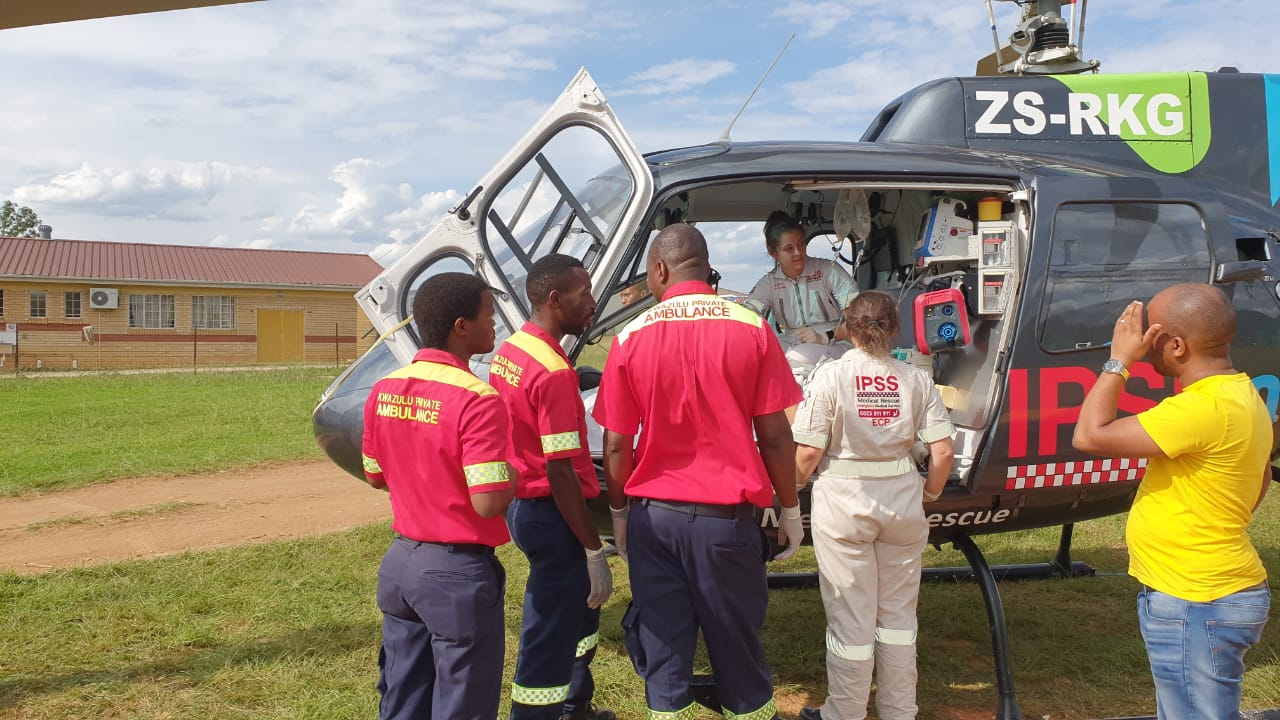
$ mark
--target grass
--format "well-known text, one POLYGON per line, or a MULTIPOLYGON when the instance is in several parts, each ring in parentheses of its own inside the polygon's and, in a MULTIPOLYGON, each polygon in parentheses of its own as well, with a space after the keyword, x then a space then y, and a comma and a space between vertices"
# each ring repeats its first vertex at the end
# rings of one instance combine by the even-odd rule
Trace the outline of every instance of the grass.
POLYGON ((321 392, 337 371, 331 368, 301 367, 284 370, 252 372, 202 371, 196 374, 185 373, 62 377, 22 376, 0 382, 0 437, 5 438, 4 462, 0 464, 0 496, 71 487, 129 477, 194 473, 321 457, 313 437, 309 417, 321 392))
POLYGON ((206 503, 183 501, 176 501, 150 505, 138 508, 117 511, 101 515, 74 515, 27 524, 24 529, 28 531, 34 531, 75 526, 92 525, 102 527, 139 519, 172 514, 202 506, 206 503))
MULTIPOLYGON (((377 564, 390 536, 383 525, 308 540, 251 546, 24 577, 0 576, 0 718, 372 718, 376 712, 376 661, 380 618, 373 599, 377 564)), ((1021 707, 1027 717, 1084 718, 1153 713, 1155 703, 1134 609, 1135 581, 1124 575, 1123 518, 1113 517, 1077 526, 1075 556, 1100 570, 1096 578, 1001 583, 1012 646, 1011 656, 1021 707)), ((978 587, 965 583, 926 585, 921 592, 919 654, 921 719, 990 717, 995 704, 989 633, 978 587)), ((821 702, 825 689, 822 604, 816 590, 773 591, 764 636, 784 717, 794 717, 801 704, 821 702)), ((594 664, 600 701, 626 718, 644 717, 643 689, 625 654, 618 625, 629 594, 623 565, 614 559, 616 593, 604 610, 600 651, 594 664)), ((1280 707, 1280 625, 1273 623, 1248 656, 1245 707, 1280 707)), ((1056 548, 1056 532, 1041 530, 978 538, 992 563, 1037 561, 1049 557, 1056 548)), ((514 664, 525 563, 510 544, 500 551, 509 575, 507 603, 507 682, 514 664)), ((1253 535, 1269 568, 1280 562, 1280 522, 1274 497, 1261 510, 1253 535)), ((929 549, 925 559, 931 566, 963 563, 958 551, 929 549)), ((780 570, 812 569, 808 549, 780 570)))

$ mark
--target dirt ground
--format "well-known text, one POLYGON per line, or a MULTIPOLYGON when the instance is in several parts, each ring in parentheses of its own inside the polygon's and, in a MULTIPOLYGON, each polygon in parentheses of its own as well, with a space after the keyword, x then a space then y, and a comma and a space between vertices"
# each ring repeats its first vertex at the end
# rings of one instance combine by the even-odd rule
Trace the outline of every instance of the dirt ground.
POLYGON ((29 575, 53 569, 172 554, 194 549, 304 537, 342 530, 391 517, 387 494, 369 488, 327 460, 173 478, 128 480, 41 495, 0 499, 0 569, 29 575))

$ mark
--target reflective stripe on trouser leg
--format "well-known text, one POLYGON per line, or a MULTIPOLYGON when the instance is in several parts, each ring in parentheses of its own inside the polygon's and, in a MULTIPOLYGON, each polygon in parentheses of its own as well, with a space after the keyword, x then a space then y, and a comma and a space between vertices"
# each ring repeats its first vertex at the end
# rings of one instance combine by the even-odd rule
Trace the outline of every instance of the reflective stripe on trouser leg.
POLYGON ((870 644, 862 645, 847 644, 838 639, 828 627, 826 634, 826 644, 829 651, 842 659, 850 661, 864 661, 873 659, 874 646, 870 644))
POLYGON ((512 683, 511 699, 513 703, 536 706, 545 706, 555 704, 561 704, 567 699, 569 692, 569 685, 538 688, 526 687, 512 683))
POLYGON ((917 680, 915 631, 877 628, 875 652, 876 704, 879 717, 883 720, 913 720, 917 713, 916 694, 917 680))
POLYGON ((823 720, 861 720, 865 719, 874 665, 874 645, 854 645, 841 642, 828 627, 826 638, 827 649, 826 662, 828 677, 828 694, 822 710, 823 720))
POLYGON ((589 704, 595 687, 588 664, 594 656, 594 647, 581 652, 583 639, 596 634, 598 627, 598 611, 585 606, 590 586, 583 549, 553 503, 515 500, 508 510, 507 520, 516 543, 528 558, 530 570, 525 589, 520 643, 512 685, 511 720, 554 720, 570 709, 589 704))
POLYGON ((694 720, 696 717, 695 704, 691 703, 686 707, 680 710, 674 711, 665 711, 655 710, 651 708, 648 709, 648 720, 694 720))
POLYGON ((597 647, 599 638, 599 633, 595 632, 581 639, 577 645, 575 657, 580 658, 597 647))

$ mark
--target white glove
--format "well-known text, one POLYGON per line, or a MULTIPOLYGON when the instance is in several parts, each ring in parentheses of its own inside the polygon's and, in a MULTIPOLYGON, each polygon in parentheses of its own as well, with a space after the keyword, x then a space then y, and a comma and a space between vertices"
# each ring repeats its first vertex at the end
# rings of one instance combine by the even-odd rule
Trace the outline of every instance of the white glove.
POLYGON ((828 339, 824 333, 819 333, 810 327, 806 326, 798 329, 795 332, 796 339, 801 343, 811 343, 824 345, 828 344, 828 339))
POLYGON ((786 549, 776 556, 775 560, 787 560, 797 552, 804 536, 804 531, 799 506, 789 508, 782 508, 781 518, 777 537, 779 545, 786 544, 786 549))
POLYGON ((587 560, 587 567, 590 579, 590 593, 587 600, 588 607, 592 609, 598 608, 606 602, 612 593, 613 584, 611 570, 608 564, 604 546, 598 549, 585 549, 587 560))
POLYGON ((614 543, 617 552, 624 562, 627 561, 626 537, 627 527, 627 520, 629 508, 625 507, 618 509, 610 507, 614 538, 614 543))

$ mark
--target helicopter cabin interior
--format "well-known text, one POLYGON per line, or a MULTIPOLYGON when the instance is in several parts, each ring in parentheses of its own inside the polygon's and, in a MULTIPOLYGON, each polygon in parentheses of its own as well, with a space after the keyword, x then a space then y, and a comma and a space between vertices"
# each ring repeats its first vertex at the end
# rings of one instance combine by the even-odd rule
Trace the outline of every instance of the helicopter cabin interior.
MULTIPOLYGON (((860 290, 878 289, 899 300, 901 330, 894 343, 894 356, 931 373, 958 429, 953 483, 966 484, 978 444, 996 409, 997 360, 1010 341, 1021 269, 1025 267, 1029 213, 1023 194, 1015 187, 992 183, 922 182, 797 178, 772 178, 713 183, 678 192, 658 203, 649 224, 647 238, 673 222, 688 222, 700 228, 708 240, 711 264, 722 276, 720 294, 742 302, 762 273, 772 267, 765 246, 762 221, 773 211, 783 209, 805 228, 808 256, 832 260, 853 275, 860 290), (735 269, 734 285, 726 282, 735 269)), ((603 306, 588 342, 604 349, 622 325, 654 303, 645 285, 646 248, 637 245, 599 300, 603 306)))

